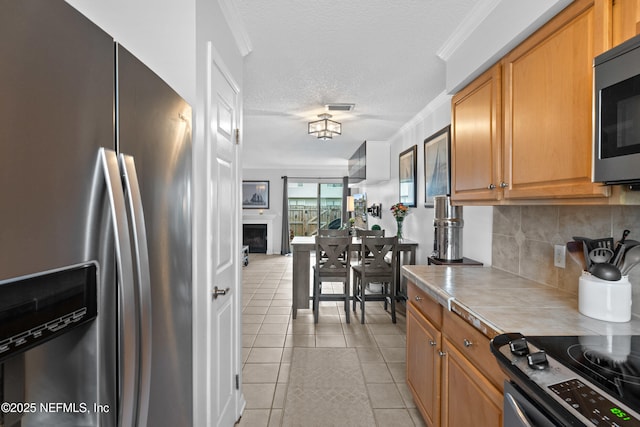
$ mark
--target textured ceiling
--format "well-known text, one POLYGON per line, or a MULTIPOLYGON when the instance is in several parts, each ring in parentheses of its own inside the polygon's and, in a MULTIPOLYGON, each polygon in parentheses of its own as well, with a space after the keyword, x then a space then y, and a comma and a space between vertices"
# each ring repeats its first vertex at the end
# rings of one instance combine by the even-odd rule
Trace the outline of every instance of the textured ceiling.
POLYGON ((248 168, 279 168, 283 166, 299 168, 344 168, 348 159, 364 140, 386 141, 445 89, 445 63, 435 54, 477 2, 473 0, 338 0, 316 1, 294 0, 233 0, 242 18, 253 50, 245 57, 243 82, 244 104, 243 167, 248 168), (343 124, 342 135, 328 141, 318 140, 307 134, 307 123, 325 111, 324 105, 329 103, 354 103, 356 108, 351 112, 335 112, 332 117, 343 124))

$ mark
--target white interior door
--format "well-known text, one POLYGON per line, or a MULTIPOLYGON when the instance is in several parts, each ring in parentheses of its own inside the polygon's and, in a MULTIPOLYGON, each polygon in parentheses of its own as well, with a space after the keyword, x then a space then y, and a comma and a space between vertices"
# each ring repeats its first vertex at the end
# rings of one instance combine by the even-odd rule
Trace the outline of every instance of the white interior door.
POLYGON ((238 150, 236 143, 238 107, 238 86, 234 84, 215 52, 211 48, 209 82, 209 99, 207 159, 208 163, 208 227, 209 281, 211 296, 209 303, 209 321, 210 387, 208 393, 213 425, 218 426, 232 426, 236 420, 236 403, 239 371, 238 354, 238 326, 237 319, 239 283, 239 243, 238 150))

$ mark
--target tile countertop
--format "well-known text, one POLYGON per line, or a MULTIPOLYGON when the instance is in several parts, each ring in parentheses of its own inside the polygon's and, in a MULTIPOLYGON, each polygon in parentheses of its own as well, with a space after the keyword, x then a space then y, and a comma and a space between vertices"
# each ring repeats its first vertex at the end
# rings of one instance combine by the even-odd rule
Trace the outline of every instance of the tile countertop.
POLYGON ((418 265, 404 265, 402 269, 402 275, 414 283, 447 309, 451 300, 465 309, 500 333, 509 332, 517 332, 528 335, 640 335, 640 318, 633 316, 630 322, 619 323, 602 321, 582 315, 578 310, 578 296, 490 267, 477 267, 418 265))

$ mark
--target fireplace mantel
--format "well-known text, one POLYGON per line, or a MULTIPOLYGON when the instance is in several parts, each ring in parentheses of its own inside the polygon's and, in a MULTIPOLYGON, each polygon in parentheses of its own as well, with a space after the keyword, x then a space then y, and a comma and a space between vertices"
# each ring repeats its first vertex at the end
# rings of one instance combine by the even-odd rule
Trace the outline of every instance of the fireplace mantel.
POLYGON ((273 240, 274 238, 273 221, 276 217, 276 215, 270 214, 248 214, 244 213, 242 219, 243 224, 267 224, 267 255, 273 255, 273 240))

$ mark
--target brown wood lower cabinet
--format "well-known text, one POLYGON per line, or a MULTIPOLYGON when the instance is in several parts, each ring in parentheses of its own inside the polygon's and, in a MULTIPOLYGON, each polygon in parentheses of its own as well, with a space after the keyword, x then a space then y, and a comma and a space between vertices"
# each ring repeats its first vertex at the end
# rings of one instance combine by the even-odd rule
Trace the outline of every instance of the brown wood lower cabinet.
POLYGON ((407 383, 413 395, 415 402, 427 425, 432 426, 439 425, 440 419, 440 385, 441 359, 437 351, 441 346, 441 334, 415 307, 414 303, 410 302, 407 305, 407 383))
POLYGON ((427 426, 465 427, 469 426, 498 427, 502 425, 502 385, 504 376, 490 353, 488 338, 454 314, 446 310, 413 283, 409 282, 408 288, 407 321, 407 383, 417 406, 427 426))
POLYGON ((472 363, 445 338, 443 342, 442 371, 442 409, 441 426, 456 427, 471 426, 502 427, 502 392, 495 387, 472 363))

